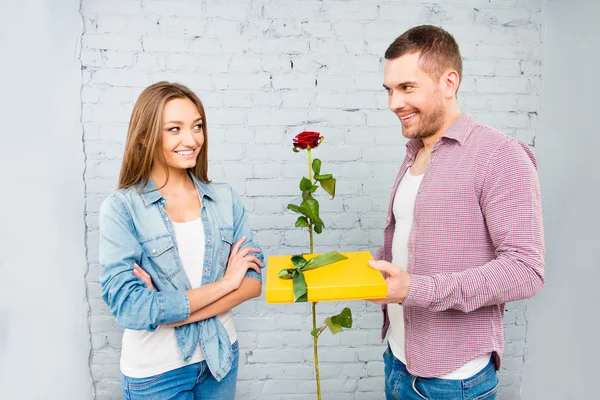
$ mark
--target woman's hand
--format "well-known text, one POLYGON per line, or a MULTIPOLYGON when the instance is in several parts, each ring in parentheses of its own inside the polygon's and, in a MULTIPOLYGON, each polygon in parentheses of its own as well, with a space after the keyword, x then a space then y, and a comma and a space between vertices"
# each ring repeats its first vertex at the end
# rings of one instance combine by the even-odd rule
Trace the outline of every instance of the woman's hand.
POLYGON ((144 282, 149 290, 154 290, 150 275, 146 273, 143 269, 136 264, 134 264, 133 274, 144 282))
POLYGON ((253 252, 258 253, 260 250, 256 248, 246 248, 240 251, 240 248, 246 239, 245 235, 234 245, 231 251, 225 275, 222 279, 229 281, 233 286, 234 290, 238 288, 243 280, 248 269, 252 269, 258 273, 261 273, 260 268, 264 265, 256 256, 252 255, 249 256, 248 253, 253 252))

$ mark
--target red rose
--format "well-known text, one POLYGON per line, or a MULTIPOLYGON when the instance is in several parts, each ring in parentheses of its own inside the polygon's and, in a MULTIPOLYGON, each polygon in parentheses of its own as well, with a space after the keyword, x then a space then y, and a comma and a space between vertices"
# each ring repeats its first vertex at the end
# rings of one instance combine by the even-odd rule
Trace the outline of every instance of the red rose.
POLYGON ((323 138, 319 132, 308 131, 304 131, 294 137, 293 142, 295 151, 297 148, 302 149, 306 149, 309 145, 311 149, 316 148, 322 142, 323 138))

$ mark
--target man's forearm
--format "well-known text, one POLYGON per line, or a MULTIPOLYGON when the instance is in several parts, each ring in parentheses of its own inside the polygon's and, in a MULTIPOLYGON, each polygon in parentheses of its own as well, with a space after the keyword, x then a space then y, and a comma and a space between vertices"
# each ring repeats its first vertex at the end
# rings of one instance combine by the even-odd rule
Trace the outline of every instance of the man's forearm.
POLYGON ((500 304, 532 297, 544 286, 543 267, 543 260, 539 259, 525 261, 517 257, 500 257, 483 266, 458 273, 436 274, 429 276, 411 275, 411 283, 408 296, 403 305, 407 307, 418 307, 427 308, 433 311, 441 311, 452 309, 469 312, 481 307, 496 304, 500 304))

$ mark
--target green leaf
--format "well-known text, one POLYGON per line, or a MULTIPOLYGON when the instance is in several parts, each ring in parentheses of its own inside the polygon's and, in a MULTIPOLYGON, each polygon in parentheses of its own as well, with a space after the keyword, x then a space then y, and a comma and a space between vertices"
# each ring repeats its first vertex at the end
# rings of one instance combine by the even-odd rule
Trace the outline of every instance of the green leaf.
POLYGON ((299 185, 301 191, 305 191, 311 188, 312 186, 312 182, 308 179, 304 177, 303 177, 299 185))
POLYGON ((322 222, 320 218, 319 211, 319 204, 317 200, 313 198, 311 198, 304 201, 311 212, 313 216, 311 219, 316 222, 322 222))
POLYGON ((299 216, 295 224, 296 227, 309 227, 309 223, 306 217, 302 216, 299 216))
POLYGON ((306 198, 301 204, 298 211, 314 222, 318 222, 322 223, 322 222, 319 216, 319 205, 318 201, 312 198, 306 198))
POLYGON ((314 185, 308 190, 310 193, 314 193, 319 187, 318 185, 314 185))
POLYGON ((351 310, 347 307, 345 307, 340 314, 331 317, 331 320, 333 324, 337 324, 344 328, 351 328, 353 322, 351 310))
POLYGON ((323 223, 315 223, 314 227, 316 235, 317 234, 321 234, 323 229, 324 225, 323 223))
POLYGON ((322 163, 320 159, 316 158, 315 158, 312 163, 312 168, 315 176, 320 174, 320 171, 322 163))
POLYGON ((318 328, 316 329, 315 329, 311 331, 311 335, 314 337, 318 337, 319 333, 320 333, 320 329, 318 328))
POLYGON ((332 200, 335 196, 335 192, 336 180, 337 179, 333 178, 332 179, 324 180, 320 181, 322 187, 326 192, 332 196, 332 200))
POLYGON ((336 334, 340 332, 342 330, 342 326, 333 322, 331 317, 329 317, 325 319, 325 324, 327 325, 330 330, 332 334, 336 334))
POLYGON ((315 175, 315 179, 320 181, 325 180, 329 180, 333 178, 333 175, 331 174, 324 174, 322 175, 315 175))
POLYGON ((296 205, 292 204, 288 204, 287 208, 293 211, 297 212, 301 212, 300 209, 300 207, 296 205))

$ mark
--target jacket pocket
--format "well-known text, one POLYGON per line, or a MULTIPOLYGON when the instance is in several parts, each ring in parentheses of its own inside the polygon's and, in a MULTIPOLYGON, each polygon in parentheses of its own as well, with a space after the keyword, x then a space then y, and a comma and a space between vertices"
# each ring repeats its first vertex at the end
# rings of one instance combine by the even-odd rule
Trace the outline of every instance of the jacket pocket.
POLYGON ((172 238, 168 236, 162 236, 146 240, 141 243, 145 254, 156 269, 162 271, 167 278, 170 279, 179 272, 179 267, 175 255, 174 244, 172 238))

